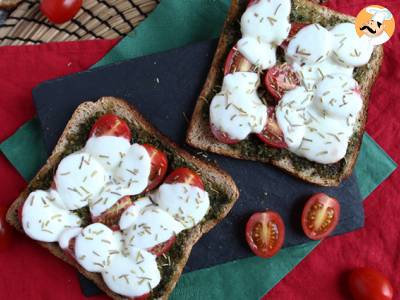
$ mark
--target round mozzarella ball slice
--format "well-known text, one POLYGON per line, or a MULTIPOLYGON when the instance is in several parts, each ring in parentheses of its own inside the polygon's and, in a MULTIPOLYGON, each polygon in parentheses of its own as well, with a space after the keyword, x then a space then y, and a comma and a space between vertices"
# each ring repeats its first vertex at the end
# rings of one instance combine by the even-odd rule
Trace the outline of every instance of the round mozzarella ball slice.
POLYGON ((270 68, 276 64, 276 46, 269 43, 265 43, 251 37, 244 37, 237 42, 237 48, 242 55, 253 64, 260 67, 263 70, 270 68))
POLYGON ((126 188, 126 187, 122 185, 109 182, 102 188, 98 195, 92 199, 89 203, 90 212, 93 217, 99 216, 110 208, 122 198, 130 195, 130 190, 126 188))
POLYGON ((119 221, 119 226, 121 230, 125 230, 126 229, 134 224, 139 214, 140 210, 138 207, 133 204, 130 206, 123 212, 119 221))
POLYGON ((125 156, 117 167, 115 172, 114 177, 117 182, 121 184, 130 191, 130 195, 135 195, 139 194, 145 190, 148 184, 151 167, 151 160, 146 148, 138 144, 132 144, 125 156))
POLYGON ((288 61, 300 64, 304 63, 307 64, 312 64, 321 62, 327 58, 332 48, 332 38, 330 32, 323 27, 318 24, 312 24, 302 28, 291 40, 288 45, 286 53, 286 57, 288 61))
POLYGON ((87 141, 85 147, 83 151, 88 153, 92 155, 97 161, 101 163, 105 170, 110 171, 115 168, 118 164, 123 158, 130 147, 130 142, 126 138, 113 136, 91 136, 87 141))
POLYGON ((48 191, 49 195, 48 196, 48 200, 54 204, 56 206, 62 209, 68 209, 63 201, 60 196, 58 192, 52 188, 51 187, 48 191))
POLYGON ((356 81, 351 77, 336 74, 331 77, 327 77, 319 83, 315 93, 314 106, 321 112, 324 117, 328 117, 339 118, 343 120, 353 116, 357 116, 362 107, 363 103, 361 96, 355 91, 358 85, 356 81))
POLYGON ((168 240, 172 237, 177 235, 177 234, 185 229, 182 224, 174 219, 170 214, 156 206, 152 205, 141 210, 139 214, 135 219, 134 223, 126 230, 125 243, 126 248, 131 248, 131 247, 144 249, 148 249, 168 240))
POLYGON ((72 227, 70 228, 66 228, 61 234, 58 240, 59 245, 61 249, 65 250, 68 249, 71 240, 73 239, 81 233, 82 229, 81 227, 72 227))
POLYGON ((30 193, 23 206, 22 211, 22 225, 25 232, 28 236, 35 240, 46 242, 56 242, 65 229, 74 226, 80 226, 81 222, 80 218, 70 211, 62 209, 53 204, 49 199, 50 195, 47 191, 38 190, 30 193))
POLYGON ((113 257, 110 264, 102 273, 103 280, 110 289, 116 293, 128 297, 137 297, 148 293, 159 284, 161 277, 157 264, 155 256, 148 252, 142 249, 135 249, 131 248, 130 255, 115 254, 113 257))
POLYGON ((207 213, 210 205, 208 193, 200 188, 183 183, 168 184, 164 182, 152 196, 152 200, 161 208, 171 215, 187 229, 192 227, 199 223, 207 213))
POLYGON ((341 23, 332 28, 330 31, 333 37, 333 58, 341 64, 350 66, 357 67, 367 64, 370 59, 373 50, 373 46, 366 40, 362 39, 357 35, 356 30, 354 24, 350 23, 341 23))
POLYGON ((113 253, 120 250, 119 244, 115 239, 112 230, 106 226, 100 223, 93 223, 83 229, 81 233, 76 237, 75 246, 75 256, 80 265, 88 271, 91 272, 100 272, 104 270, 106 266, 110 263, 113 253))
POLYGON ((62 159, 57 169, 55 177, 56 188, 66 207, 71 210, 75 210, 88 205, 90 199, 99 192, 105 183, 106 179, 106 174, 104 169, 101 164, 88 153, 80 152, 71 154, 62 159))

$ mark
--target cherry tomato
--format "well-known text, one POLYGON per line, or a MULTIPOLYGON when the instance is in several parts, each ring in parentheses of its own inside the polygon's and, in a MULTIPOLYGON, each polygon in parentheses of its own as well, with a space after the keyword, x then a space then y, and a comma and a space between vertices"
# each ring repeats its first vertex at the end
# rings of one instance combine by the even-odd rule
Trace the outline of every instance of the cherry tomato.
POLYGON ((40 4, 40 9, 43 14, 51 21, 56 24, 64 23, 72 19, 77 13, 80 9, 82 5, 82 0, 42 0, 40 4))
POLYGON ((267 123, 264 129, 261 133, 257 134, 257 137, 262 141, 269 146, 271 146, 277 148, 287 148, 287 145, 284 139, 283 133, 278 124, 276 120, 275 112, 275 108, 272 106, 268 106, 268 118, 267 123))
POLYGON ((204 185, 200 176, 189 168, 182 167, 176 169, 168 175, 166 179, 165 178, 165 183, 170 183, 168 184, 177 183, 185 183, 199 188, 203 190, 204 190, 204 185))
POLYGON ((358 268, 352 271, 349 276, 348 281, 349 288, 351 293, 355 300, 389 300, 393 299, 393 288, 389 280, 380 272, 372 268, 366 267, 358 268))
POLYGON ((285 227, 282 219, 278 213, 270 211, 264 212, 258 212, 253 214, 248 221, 246 227, 246 238, 247 242, 254 254, 260 257, 267 258, 271 257, 277 253, 281 248, 284 242, 285 232, 285 227))
POLYGON ((108 209, 101 214, 102 215, 96 216, 97 217, 92 216, 92 222, 95 223, 102 223, 109 227, 111 227, 114 229, 119 229, 118 222, 122 214, 128 207, 132 205, 132 201, 130 197, 131 196, 124 196, 115 203, 108 209))
POLYGON ((335 199, 323 193, 319 193, 312 196, 307 202, 303 210, 302 215, 302 227, 304 232, 310 239, 317 240, 321 239, 329 235, 335 228, 339 220, 340 212, 340 207, 339 202, 335 199))
POLYGON ((8 209, 8 207, 4 205, 0 205, 0 250, 3 250, 7 248, 11 242, 12 234, 12 227, 8 224, 6 220, 6 216, 8 209))
POLYGON ((255 70, 255 66, 249 61, 237 50, 237 46, 235 45, 229 52, 225 62, 224 69, 224 75, 228 75, 227 74, 241 71, 244 72, 255 70))
POLYGON ((94 124, 90 132, 89 137, 96 136, 112 136, 123 137, 131 141, 131 131, 129 127, 126 122, 117 116, 113 114, 105 114, 98 119, 94 124))
POLYGON ((235 144, 239 142, 241 141, 239 140, 238 140, 230 138, 228 134, 216 128, 214 124, 211 123, 210 125, 212 133, 217 140, 225 144, 235 144))
POLYGON ((168 163, 167 157, 165 153, 160 150, 149 144, 144 144, 143 147, 145 147, 150 157, 151 161, 151 168, 149 178, 149 183, 146 189, 146 191, 150 191, 156 187, 161 183, 165 176, 167 171, 168 163))
POLYGON ((170 239, 153 247, 147 250, 151 253, 158 257, 159 256, 169 251, 169 250, 173 245, 176 240, 176 237, 174 236, 173 235, 170 239))
POLYGON ((150 293, 145 293, 147 294, 143 294, 143 295, 131 298, 128 299, 137 300, 147 300, 150 295, 150 293))
POLYGON ((296 35, 298 31, 299 31, 304 27, 310 24, 308 23, 302 23, 294 22, 292 23, 291 24, 291 29, 289 33, 288 38, 284 40, 280 46, 281 47, 284 49, 286 49, 289 43, 291 38, 295 35, 296 35))
POLYGON ((285 92, 293 89, 300 85, 300 79, 296 72, 286 63, 280 65, 276 65, 268 70, 264 78, 264 84, 269 92, 275 99, 279 101, 282 97, 285 92))

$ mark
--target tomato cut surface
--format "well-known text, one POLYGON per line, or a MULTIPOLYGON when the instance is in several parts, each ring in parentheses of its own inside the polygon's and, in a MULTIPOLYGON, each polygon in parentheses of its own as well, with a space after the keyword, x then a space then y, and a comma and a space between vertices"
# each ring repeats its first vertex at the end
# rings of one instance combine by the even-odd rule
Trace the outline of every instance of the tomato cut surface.
POLYGON ((300 79, 296 72, 286 63, 282 63, 284 64, 276 65, 268 70, 264 78, 264 84, 269 92, 275 99, 279 101, 282 97, 284 93, 295 88, 300 85, 300 79))
POLYGON ((267 123, 264 129, 261 133, 257 134, 257 137, 262 141, 269 146, 271 146, 277 148, 287 148, 287 145, 284 139, 284 135, 277 122, 275 114, 275 107, 271 106, 268 106, 268 118, 267 123))
POLYGON ((271 257, 277 253, 281 248, 284 242, 285 233, 285 229, 283 221, 279 214, 275 212, 269 211, 264 212, 258 212, 253 214, 248 221, 246 227, 246 238, 247 242, 254 254, 260 257, 267 258, 271 257))
POLYGON ((41 0, 40 7, 41 12, 52 22, 58 24, 66 22, 72 19, 77 13, 80 9, 82 5, 82 0, 41 0))
POLYGON ((329 235, 336 227, 338 223, 340 214, 340 206, 339 202, 335 199, 323 193, 318 193, 311 197, 307 202, 303 210, 302 215, 302 227, 304 232, 310 239, 317 240, 321 239, 329 235))
POLYGON ((112 136, 123 137, 131 141, 131 131, 129 127, 126 122, 117 116, 113 114, 105 114, 98 119, 94 124, 90 132, 89 137, 96 136, 112 136))
POLYGON ((151 253, 158 257, 159 256, 169 251, 171 247, 172 247, 176 240, 176 237, 174 236, 173 235, 170 239, 153 247, 147 250, 151 253))
POLYGON ((217 140, 225 144, 235 144, 241 141, 239 140, 233 139, 226 133, 216 128, 214 124, 211 123, 210 125, 212 133, 217 140))
POLYGON ((185 183, 190 185, 195 186, 203 190, 204 190, 204 185, 200 176, 189 168, 181 167, 183 168, 178 168, 169 174, 165 180, 165 183, 170 183, 168 184, 177 183, 185 183))
POLYGON ((92 217, 92 222, 95 223, 100 223, 104 224, 109 227, 113 227, 114 229, 118 228, 119 230, 119 226, 117 225, 122 214, 128 207, 132 205, 132 201, 130 197, 131 196, 124 196, 115 203, 108 209, 100 215, 95 217, 92 217))
POLYGON ((354 269, 351 273, 348 278, 348 283, 349 289, 352 295, 355 300, 389 300, 393 299, 393 286, 385 275, 378 271, 372 268, 366 267, 354 269))
POLYGON ((242 71, 242 72, 253 71, 255 70, 255 65, 254 65, 241 54, 237 48, 236 44, 229 52, 225 62, 224 69, 224 75, 231 73, 242 71))
POLYGON ((8 207, 4 205, 0 205, 0 250, 5 250, 10 245, 12 237, 13 230, 11 226, 7 223, 6 218, 8 207))
POLYGON ((143 147, 145 147, 150 157, 151 161, 151 168, 149 178, 149 183, 146 189, 146 191, 150 191, 156 187, 161 183, 165 176, 167 171, 168 166, 168 162, 166 154, 160 150, 149 144, 144 144, 143 147))

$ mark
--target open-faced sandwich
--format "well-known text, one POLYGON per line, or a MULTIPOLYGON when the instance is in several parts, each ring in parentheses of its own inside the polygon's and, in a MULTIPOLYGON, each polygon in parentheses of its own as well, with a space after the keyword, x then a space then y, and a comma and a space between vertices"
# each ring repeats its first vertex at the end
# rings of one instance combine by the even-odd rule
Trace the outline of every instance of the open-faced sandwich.
POLYGON ((353 23, 354 18, 333 11, 306 0, 251 0, 239 2, 233 1, 209 74, 194 111, 187 136, 187 142, 194 147, 237 158, 268 162, 304 180, 326 186, 336 186, 351 173, 358 155, 366 120, 370 89, 378 73, 383 55, 382 47, 374 47, 358 37, 353 23))
POLYGON ((166 299, 176 283, 188 258, 192 247, 199 238, 227 214, 238 197, 238 191, 233 181, 227 174, 213 166, 199 160, 179 148, 162 135, 140 116, 138 112, 122 100, 109 97, 93 102, 86 102, 80 105, 72 116, 48 161, 9 209, 7 220, 17 228, 49 250, 55 255, 76 267, 85 276, 96 283, 99 288, 115 299, 166 299))

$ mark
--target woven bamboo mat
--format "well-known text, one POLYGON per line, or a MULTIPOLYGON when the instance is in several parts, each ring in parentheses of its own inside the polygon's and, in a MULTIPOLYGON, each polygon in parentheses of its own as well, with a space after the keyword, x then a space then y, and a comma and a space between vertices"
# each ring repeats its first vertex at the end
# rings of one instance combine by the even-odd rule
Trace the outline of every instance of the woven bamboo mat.
POLYGON ((104 39, 111 39, 125 35, 134 29, 156 6, 160 0, 84 0, 82 8, 72 20, 63 24, 57 25, 50 22, 41 13, 39 9, 39 4, 40 0, 29 0, 27 1, 22 1, 16 9, 12 12, 0 27, 0 46, 7 45, 37 44, 46 42, 84 40, 97 38, 104 39))

